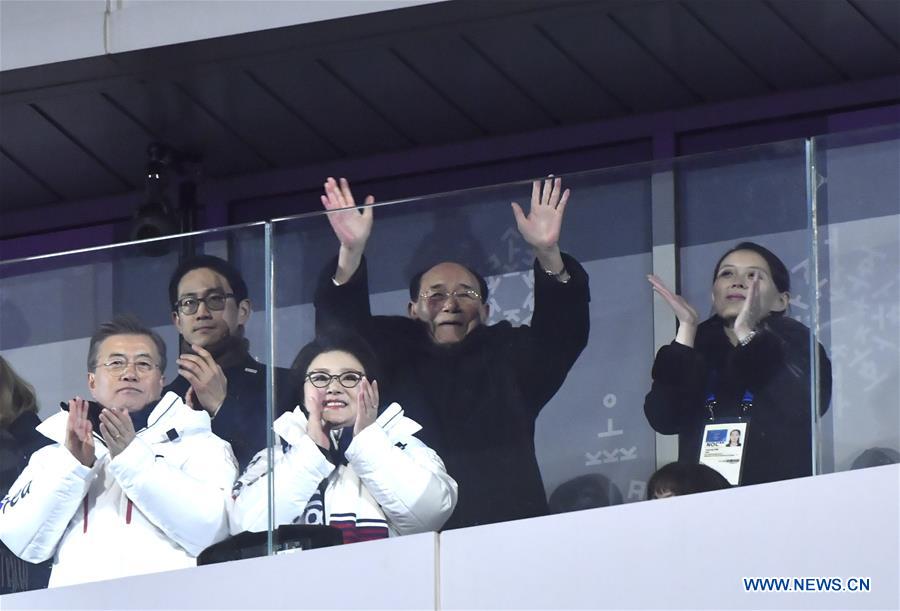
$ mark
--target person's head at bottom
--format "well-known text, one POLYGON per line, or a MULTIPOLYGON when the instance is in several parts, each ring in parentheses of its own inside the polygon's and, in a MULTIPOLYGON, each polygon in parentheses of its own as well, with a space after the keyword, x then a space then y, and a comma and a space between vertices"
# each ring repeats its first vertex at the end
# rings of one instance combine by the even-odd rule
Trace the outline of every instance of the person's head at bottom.
POLYGON ((652 475, 647 484, 647 499, 657 499, 729 488, 732 487, 723 476, 712 468, 702 464, 691 464, 674 462, 664 466, 658 470, 652 475))

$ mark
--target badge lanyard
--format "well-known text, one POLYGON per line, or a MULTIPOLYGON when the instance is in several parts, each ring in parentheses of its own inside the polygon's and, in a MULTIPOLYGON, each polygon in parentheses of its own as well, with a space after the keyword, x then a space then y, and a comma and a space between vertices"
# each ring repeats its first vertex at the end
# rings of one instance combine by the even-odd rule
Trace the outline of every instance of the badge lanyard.
POLYGON ((750 413, 753 405, 754 395, 749 389, 745 390, 739 403, 737 418, 716 419, 717 403, 715 389, 717 374, 714 370, 710 377, 710 384, 706 397, 705 406, 708 412, 708 417, 702 433, 698 462, 706 465, 717 471, 732 485, 739 485, 741 480, 744 451, 746 447, 750 413), (736 439, 731 439, 736 433, 736 439))
MULTIPOLYGON (((753 405, 754 395, 749 389, 744 391, 742 398, 738 406, 738 414, 737 418, 740 422, 749 420, 751 409, 753 405)), ((709 392, 706 399, 705 406, 709 414, 707 421, 716 421, 715 410, 717 406, 716 396, 714 392, 709 392)))

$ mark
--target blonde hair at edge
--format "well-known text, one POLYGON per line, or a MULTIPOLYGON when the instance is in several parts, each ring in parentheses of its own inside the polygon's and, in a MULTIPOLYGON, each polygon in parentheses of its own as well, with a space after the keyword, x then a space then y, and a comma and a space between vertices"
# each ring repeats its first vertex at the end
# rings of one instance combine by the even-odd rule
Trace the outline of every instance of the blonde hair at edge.
POLYGON ((10 366, 4 358, 0 355, 0 428, 6 428, 21 415, 26 412, 32 412, 37 413, 38 408, 33 387, 18 375, 10 366))

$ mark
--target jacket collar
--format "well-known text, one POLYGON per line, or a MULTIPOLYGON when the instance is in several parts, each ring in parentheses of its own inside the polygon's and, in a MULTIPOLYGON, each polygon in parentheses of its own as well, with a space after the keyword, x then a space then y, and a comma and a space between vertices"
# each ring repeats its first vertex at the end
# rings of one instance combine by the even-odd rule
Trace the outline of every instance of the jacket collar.
MULTIPOLYGON (((255 363, 249 353, 249 340, 241 336, 228 336, 216 345, 207 347, 209 351, 218 365, 223 369, 227 369, 233 367, 245 364, 248 360, 255 363)), ((179 336, 179 345, 180 353, 185 354, 195 354, 190 345, 184 340, 183 336, 179 336)))
MULTIPOLYGON (((404 416, 404 411, 398 403, 391 403, 378 417, 374 423, 381 427, 391 440, 395 441, 414 434, 423 428, 417 422, 404 416)), ((308 420, 302 409, 298 405, 293 411, 282 414, 273 424, 273 430, 282 440, 293 446, 297 446, 306 434, 308 420)))
MULTIPOLYGON (((147 418, 147 426, 137 432, 137 436, 150 443, 154 443, 181 436, 188 432, 211 431, 209 415, 203 410, 194 410, 187 406, 176 393, 170 391, 166 393, 152 409, 147 418)), ((37 431, 53 441, 64 446, 65 442, 68 412, 60 410, 59 412, 48 418, 37 427, 37 431)), ((105 453, 105 446, 99 431, 94 431, 94 438, 99 441, 105 453)))

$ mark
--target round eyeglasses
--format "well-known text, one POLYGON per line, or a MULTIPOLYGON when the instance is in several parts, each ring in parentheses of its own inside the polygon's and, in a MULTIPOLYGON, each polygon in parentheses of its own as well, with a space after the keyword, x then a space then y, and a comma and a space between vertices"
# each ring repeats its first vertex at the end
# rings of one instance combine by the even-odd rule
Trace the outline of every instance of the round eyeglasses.
POLYGON ((363 373, 355 371, 347 371, 340 374, 333 375, 325 372, 315 371, 307 374, 306 379, 315 387, 320 388, 324 388, 330 385, 331 381, 336 379, 345 388, 353 388, 357 386, 365 375, 363 373))
POLYGON ((465 289, 450 291, 434 290, 430 289, 420 293, 420 297, 426 299, 430 305, 439 305, 444 303, 452 297, 462 303, 469 303, 476 302, 481 300, 481 296, 479 292, 473 289, 465 289))
POLYGON ((134 368, 137 373, 143 375, 151 373, 158 366, 152 361, 144 359, 139 359, 134 361, 130 361, 126 359, 117 357, 109 360, 101 365, 109 372, 114 375, 120 375, 125 372, 130 364, 134 365, 134 368))
POLYGON ((212 293, 204 297, 185 297, 175 302, 174 306, 184 315, 192 315, 197 312, 201 303, 204 303, 209 311, 220 311, 225 309, 227 299, 236 297, 233 293, 212 293))

